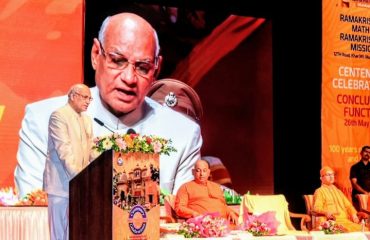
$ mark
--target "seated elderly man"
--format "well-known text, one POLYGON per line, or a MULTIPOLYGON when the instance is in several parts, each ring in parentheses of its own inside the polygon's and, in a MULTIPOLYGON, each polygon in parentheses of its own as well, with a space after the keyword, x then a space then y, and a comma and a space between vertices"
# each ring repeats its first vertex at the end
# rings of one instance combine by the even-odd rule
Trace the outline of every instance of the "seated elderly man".
POLYGON ((317 226, 319 226, 321 222, 325 221, 327 219, 333 219, 339 224, 343 226, 346 230, 350 232, 355 231, 361 231, 362 229, 359 219, 357 215, 357 212, 351 203, 341 190, 340 190, 334 185, 335 177, 333 169, 329 167, 323 167, 320 171, 320 177, 322 184, 320 188, 316 189, 314 195, 314 199, 313 210, 318 213, 327 216, 318 218, 317 226))
POLYGON ((204 160, 197 160, 193 169, 194 180, 183 184, 179 189, 176 196, 175 207, 175 211, 178 216, 186 218, 195 217, 207 213, 219 212, 221 216, 228 219, 232 223, 237 223, 238 217, 236 213, 230 208, 226 204, 221 186, 218 184, 208 180, 210 173, 210 167, 208 162, 204 160))

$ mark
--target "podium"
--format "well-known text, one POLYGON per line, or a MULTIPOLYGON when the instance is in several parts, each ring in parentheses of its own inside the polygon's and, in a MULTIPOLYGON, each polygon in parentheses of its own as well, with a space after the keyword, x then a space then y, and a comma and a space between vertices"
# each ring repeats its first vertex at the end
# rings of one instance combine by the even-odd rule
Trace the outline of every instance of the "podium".
POLYGON ((105 239, 112 239, 112 181, 113 167, 112 163, 113 155, 113 150, 103 152, 97 159, 92 162, 76 176, 70 181, 69 218, 69 222, 70 240, 81 240, 88 239, 92 240, 105 239))
POLYGON ((159 174, 157 179, 154 173, 159 172, 159 154, 131 153, 122 154, 110 150, 104 152, 77 175, 70 182, 69 219, 69 231, 70 240, 93 240, 107 239, 117 240, 129 239, 141 240, 159 239, 159 174))

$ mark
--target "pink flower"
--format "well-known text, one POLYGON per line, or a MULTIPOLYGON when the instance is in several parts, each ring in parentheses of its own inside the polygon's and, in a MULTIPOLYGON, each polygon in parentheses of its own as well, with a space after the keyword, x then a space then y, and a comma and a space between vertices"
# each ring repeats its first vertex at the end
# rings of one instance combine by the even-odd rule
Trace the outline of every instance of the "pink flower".
POLYGON ((326 221, 321 223, 319 227, 319 229, 324 231, 326 234, 330 234, 343 233, 347 231, 342 225, 338 224, 333 220, 328 220, 326 221))
POLYGON ((278 226, 280 223, 277 221, 275 215, 277 214, 273 211, 269 211, 259 215, 254 215, 246 214, 242 217, 244 217, 244 224, 241 228, 251 233, 255 236, 274 235, 276 234, 278 226))
POLYGON ((127 147, 127 145, 125 141, 123 140, 125 139, 119 138, 116 139, 116 144, 117 144, 119 148, 125 151, 127 147))
POLYGON ((189 219, 180 226, 178 233, 183 235, 187 238, 196 237, 222 237, 229 233, 230 231, 227 220, 221 217, 220 217, 219 213, 209 213, 204 215, 198 216, 194 218, 189 219))
POLYGON ((153 144, 154 153, 160 153, 161 152, 162 144, 158 141, 154 141, 153 144))
POLYGON ((96 145, 98 143, 100 142, 98 141, 102 140, 98 137, 95 137, 93 140, 94 144, 96 145))

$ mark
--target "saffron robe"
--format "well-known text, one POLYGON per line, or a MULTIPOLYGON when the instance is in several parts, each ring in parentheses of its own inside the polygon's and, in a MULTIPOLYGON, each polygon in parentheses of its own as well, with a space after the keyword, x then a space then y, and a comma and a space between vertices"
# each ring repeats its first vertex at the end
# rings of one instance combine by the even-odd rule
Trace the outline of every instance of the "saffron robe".
MULTIPOLYGON (((338 189, 335 185, 328 185, 322 184, 320 188, 316 189, 314 195, 314 199, 313 210, 319 213, 323 213, 330 212, 334 214, 336 223, 340 224, 350 232, 359 231, 363 230, 361 224, 354 223, 351 219, 351 215, 357 214, 356 210, 348 199, 343 192, 338 189)), ((316 227, 320 226, 320 223, 326 220, 325 216, 317 218, 316 227)))
POLYGON ((228 214, 234 210, 228 207, 224 198, 223 192, 220 185, 211 181, 207 181, 206 185, 200 184, 193 180, 189 182, 182 185, 179 189, 176 196, 175 205, 175 210, 176 214, 180 217, 186 218, 190 218, 201 214, 219 212, 221 217, 226 218, 230 215, 228 214))

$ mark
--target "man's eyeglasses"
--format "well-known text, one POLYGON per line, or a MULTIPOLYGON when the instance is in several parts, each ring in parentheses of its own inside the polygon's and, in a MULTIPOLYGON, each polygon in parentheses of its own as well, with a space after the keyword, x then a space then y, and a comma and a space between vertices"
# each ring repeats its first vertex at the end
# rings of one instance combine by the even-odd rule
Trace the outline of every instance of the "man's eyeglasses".
POLYGON ((79 96, 80 97, 84 100, 87 101, 85 100, 92 101, 93 99, 93 98, 87 95, 83 95, 77 92, 74 92, 74 94, 79 96))
POLYGON ((334 177, 336 175, 333 173, 326 173, 328 174, 324 174, 324 176, 330 177, 334 177))
POLYGON ((155 58, 154 63, 148 60, 139 60, 132 62, 131 62, 126 58, 122 55, 118 53, 108 52, 105 51, 103 47, 101 42, 99 40, 100 49, 101 47, 102 54, 105 58, 107 66, 110 68, 119 70, 123 70, 130 64, 133 66, 135 73, 145 78, 148 78, 150 73, 152 70, 157 68, 157 58, 155 58))

